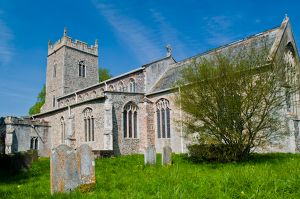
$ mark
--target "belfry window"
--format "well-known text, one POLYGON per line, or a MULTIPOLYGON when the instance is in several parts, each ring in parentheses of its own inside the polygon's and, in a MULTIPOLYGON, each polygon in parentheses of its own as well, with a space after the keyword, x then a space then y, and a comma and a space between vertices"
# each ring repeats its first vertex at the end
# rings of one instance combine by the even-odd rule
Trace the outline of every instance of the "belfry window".
POLYGON ((169 101, 165 99, 160 99, 156 104, 156 109, 157 127, 157 137, 160 138, 169 138, 171 137, 170 126, 170 114, 169 101))
POLYGON ((86 67, 84 61, 79 61, 79 68, 78 66, 79 72, 79 77, 86 77, 86 67))
POLYGON ((138 138, 137 117, 137 112, 138 108, 133 102, 129 102, 129 103, 125 105, 123 112, 123 132, 124 138, 138 138))
POLYGON ((95 123, 94 118, 92 114, 92 110, 91 108, 87 108, 83 111, 84 115, 84 126, 85 138, 85 142, 94 141, 94 133, 95 123))
POLYGON ((136 87, 135 80, 131 78, 129 84, 129 92, 136 92, 136 88, 134 87, 136 87))
POLYGON ((64 144, 65 142, 65 122, 63 117, 62 116, 60 120, 61 124, 61 143, 64 144))

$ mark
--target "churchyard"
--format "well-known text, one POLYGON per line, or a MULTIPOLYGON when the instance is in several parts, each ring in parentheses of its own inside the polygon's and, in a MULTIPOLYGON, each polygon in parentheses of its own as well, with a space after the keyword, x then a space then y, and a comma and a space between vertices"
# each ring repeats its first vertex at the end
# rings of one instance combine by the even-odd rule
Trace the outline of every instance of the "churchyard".
POLYGON ((83 186, 69 193, 62 194, 58 193, 51 195, 50 190, 50 158, 41 158, 33 164, 29 171, 12 176, 8 176, 6 172, 1 172, 0 177, 0 194, 1 198, 273 198, 300 198, 300 191, 299 187, 300 179, 300 154, 273 154, 252 154, 247 161, 236 163, 194 163, 186 159, 185 155, 172 155, 172 165, 163 166, 160 153, 156 156, 156 165, 144 165, 144 155, 135 155, 114 157, 110 158, 96 159, 95 164, 96 182, 95 186, 83 186))

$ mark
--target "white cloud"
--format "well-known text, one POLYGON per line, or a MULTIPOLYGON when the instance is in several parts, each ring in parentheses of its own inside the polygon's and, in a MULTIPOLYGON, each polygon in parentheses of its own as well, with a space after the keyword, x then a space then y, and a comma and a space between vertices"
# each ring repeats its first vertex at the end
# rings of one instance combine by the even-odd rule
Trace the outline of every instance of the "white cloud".
POLYGON ((176 53, 180 58, 185 58, 188 54, 190 50, 186 47, 186 43, 181 39, 179 39, 183 37, 178 30, 171 26, 171 25, 165 17, 159 12, 153 9, 149 9, 152 14, 152 16, 159 27, 158 31, 161 38, 164 43, 163 45, 170 44, 176 53))
POLYGON ((110 25, 114 28, 118 37, 123 41, 134 54, 137 59, 142 63, 144 63, 146 59, 147 61, 159 58, 162 54, 162 50, 158 44, 157 46, 157 41, 153 34, 153 30, 150 29, 142 24, 136 19, 131 18, 122 13, 119 9, 116 8, 111 5, 97 2, 95 2, 96 7, 99 11, 106 19, 110 25))
POLYGON ((205 17, 204 19, 205 25, 206 23, 205 30, 208 34, 207 37, 206 42, 211 45, 217 46, 225 44, 231 42, 236 35, 234 37, 230 29, 232 28, 234 21, 234 17, 222 16, 215 16, 211 17, 205 17))
POLYGON ((13 37, 12 31, 8 28, 1 16, 3 13, 4 12, 0 10, 0 65, 1 69, 3 67, 11 61, 13 54, 13 49, 11 41, 12 41, 13 37))

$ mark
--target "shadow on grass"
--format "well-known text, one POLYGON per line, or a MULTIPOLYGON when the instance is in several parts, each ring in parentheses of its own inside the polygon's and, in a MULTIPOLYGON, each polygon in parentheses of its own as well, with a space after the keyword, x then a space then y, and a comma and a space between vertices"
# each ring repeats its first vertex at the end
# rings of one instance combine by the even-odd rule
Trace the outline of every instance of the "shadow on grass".
POLYGON ((46 173, 47 171, 48 173, 50 172, 49 163, 49 159, 44 159, 34 162, 32 165, 28 170, 21 170, 17 171, 12 169, 6 168, 0 168, 0 184, 10 184, 23 183, 30 179, 31 178, 38 177, 46 173))
POLYGON ((263 154, 253 153, 249 155, 249 157, 245 160, 241 162, 244 163, 250 163, 257 164, 274 163, 278 163, 283 162, 291 158, 298 157, 300 157, 300 156, 296 154, 286 153, 265 153, 263 154))
POLYGON ((228 162, 224 163, 225 162, 208 161, 202 160, 197 160, 190 157, 186 154, 177 155, 182 159, 182 160, 192 164, 202 165, 200 164, 210 165, 216 168, 219 166, 222 166, 226 164, 264 164, 268 163, 273 164, 283 163, 291 158, 299 157, 300 159, 300 154, 282 153, 267 153, 261 154, 255 153, 251 153, 245 160, 228 162))
POLYGON ((29 171, 18 171, 18 172, 11 170, 7 170, 1 169, 0 172, 0 184, 3 183, 7 184, 23 182, 30 178, 31 177, 29 173, 31 172, 29 171))

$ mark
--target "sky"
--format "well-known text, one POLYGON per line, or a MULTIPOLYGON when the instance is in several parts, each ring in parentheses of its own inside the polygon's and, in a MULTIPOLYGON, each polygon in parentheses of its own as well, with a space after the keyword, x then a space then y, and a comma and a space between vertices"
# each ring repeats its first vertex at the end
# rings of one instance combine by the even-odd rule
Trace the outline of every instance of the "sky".
POLYGON ((296 41, 298 46, 300 41, 300 1, 294 0, 266 0, 262 1, 252 0, 221 1, 213 0, 163 0, 129 0, 125 1, 81 0, 0 0, 0 116, 24 116, 28 114, 28 109, 36 102, 36 98, 44 83, 45 84, 48 41, 54 42, 62 37, 64 27, 68 28, 68 35, 74 39, 84 41, 91 45, 98 39, 99 43, 99 67, 107 68, 113 76, 127 72, 148 63, 166 56, 166 45, 171 44, 173 51, 173 57, 178 61, 211 49, 275 27, 280 25, 285 15, 289 16, 296 41))

